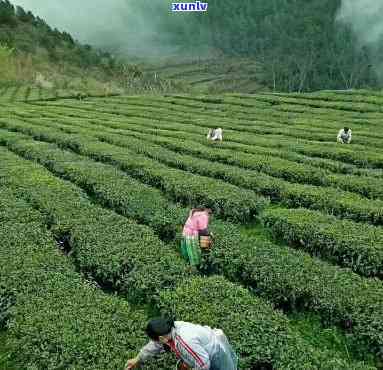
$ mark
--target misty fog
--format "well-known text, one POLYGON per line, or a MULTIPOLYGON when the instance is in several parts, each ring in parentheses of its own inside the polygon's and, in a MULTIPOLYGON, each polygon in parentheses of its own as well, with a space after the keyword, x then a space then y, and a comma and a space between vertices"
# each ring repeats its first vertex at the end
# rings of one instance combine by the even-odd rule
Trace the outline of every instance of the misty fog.
POLYGON ((342 5, 338 14, 337 20, 349 24, 357 36, 359 43, 358 47, 367 46, 372 53, 374 66, 378 75, 383 79, 383 61, 378 57, 379 53, 379 48, 382 48, 383 38, 383 0, 342 0, 342 5))
MULTIPOLYGON (((73 0, 62 1, 58 0, 14 0, 15 5, 20 5, 26 10, 30 10, 35 14, 44 19, 48 24, 61 30, 69 32, 80 42, 87 43, 112 51, 142 56, 151 56, 176 54, 179 50, 171 41, 165 32, 160 32, 161 26, 170 14, 170 7, 171 1, 167 0, 154 2, 142 0, 87 0, 83 1, 73 0)), ((182 17, 182 15, 171 15, 175 17, 182 17)))

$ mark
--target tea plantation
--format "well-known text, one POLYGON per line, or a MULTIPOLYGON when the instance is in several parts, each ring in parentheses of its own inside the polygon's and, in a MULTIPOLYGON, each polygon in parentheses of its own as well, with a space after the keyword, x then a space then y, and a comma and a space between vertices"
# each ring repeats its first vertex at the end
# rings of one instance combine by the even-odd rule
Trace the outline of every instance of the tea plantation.
POLYGON ((61 98, 75 98, 81 100, 88 97, 113 96, 118 95, 117 91, 109 90, 89 90, 83 91, 71 89, 53 89, 38 87, 31 85, 17 85, 15 86, 5 86, 0 88, 0 102, 3 103, 7 102, 8 103, 18 101, 29 102, 43 100, 55 100, 61 98))
MULTIPOLYGON (((328 91, 309 94, 244 94, 86 97, 82 101, 65 92, 52 94, 26 88, 0 90, 0 277, 0 369, 123 369, 125 363, 147 341, 143 330, 148 319, 160 313, 173 315, 180 319, 223 329, 240 357, 240 369, 383 369, 383 93, 359 91, 340 92, 328 91), (199 205, 210 207, 214 212, 211 229, 215 236, 214 249, 205 258, 198 272, 191 272, 178 250, 181 230, 190 208, 199 205), (353 140, 350 146, 336 143, 337 131, 345 126, 352 127, 353 140), (223 143, 209 143, 206 139, 208 128, 223 127, 223 143)), ((169 370, 176 366, 171 355, 144 368, 169 370)))
POLYGON ((221 93, 233 91, 239 91, 247 93, 251 93, 259 90, 262 85, 262 67, 253 61, 255 59, 222 57, 210 59, 198 59, 180 62, 178 57, 171 59, 167 58, 160 63, 157 57, 153 65, 147 62, 141 62, 139 65, 145 75, 152 75, 168 80, 178 81, 183 85, 188 87, 194 91, 204 93, 221 93), (179 61, 174 63, 174 59, 179 61))

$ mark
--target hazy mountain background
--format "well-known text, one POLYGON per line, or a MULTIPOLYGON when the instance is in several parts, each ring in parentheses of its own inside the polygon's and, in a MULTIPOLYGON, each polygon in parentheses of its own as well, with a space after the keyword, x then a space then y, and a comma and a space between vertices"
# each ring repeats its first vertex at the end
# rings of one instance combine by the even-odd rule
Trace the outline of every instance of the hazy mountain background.
POLYGON ((321 89, 342 89, 372 87, 380 87, 383 81, 383 3, 379 0, 245 0, 237 2, 226 0, 210 0, 207 13, 174 14, 170 10, 171 0, 111 0, 107 2, 99 0, 68 1, 50 0, 15 0, 16 4, 37 14, 51 26, 68 32, 81 43, 88 43, 108 51, 113 55, 126 57, 130 60, 150 58, 151 62, 167 57, 173 63, 190 58, 221 58, 224 64, 226 57, 252 58, 262 65, 262 71, 259 75, 260 82, 271 89, 285 91, 309 91, 321 89))

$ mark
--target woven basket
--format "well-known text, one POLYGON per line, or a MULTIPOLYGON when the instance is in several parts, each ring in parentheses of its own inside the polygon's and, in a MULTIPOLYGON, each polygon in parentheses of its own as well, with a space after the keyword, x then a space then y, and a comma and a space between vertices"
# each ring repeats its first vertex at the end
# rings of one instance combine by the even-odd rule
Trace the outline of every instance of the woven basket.
POLYGON ((210 250, 212 247, 212 238, 209 236, 200 236, 200 246, 202 250, 210 250))

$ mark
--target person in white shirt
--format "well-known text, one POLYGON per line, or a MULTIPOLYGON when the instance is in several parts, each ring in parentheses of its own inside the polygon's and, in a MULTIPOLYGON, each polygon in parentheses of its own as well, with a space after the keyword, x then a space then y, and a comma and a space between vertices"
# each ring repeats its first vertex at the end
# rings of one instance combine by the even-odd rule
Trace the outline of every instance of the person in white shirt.
POLYGON ((337 141, 340 143, 345 144, 350 144, 351 142, 352 136, 352 132, 350 128, 346 127, 344 127, 344 128, 340 130, 337 137, 337 141))
POLYGON ((169 320, 161 318, 157 318, 150 321, 147 326, 146 332, 150 339, 149 343, 142 348, 136 358, 128 360, 126 370, 135 368, 146 362, 157 355, 166 352, 166 349, 172 351, 182 363, 182 369, 211 370, 237 370, 238 366, 238 359, 235 353, 222 330, 217 329, 213 329, 207 326, 201 326, 186 322, 169 320))
POLYGON ((217 141, 222 141, 223 139, 223 132, 222 128, 218 128, 214 129, 210 129, 208 133, 207 138, 208 140, 217 141))

